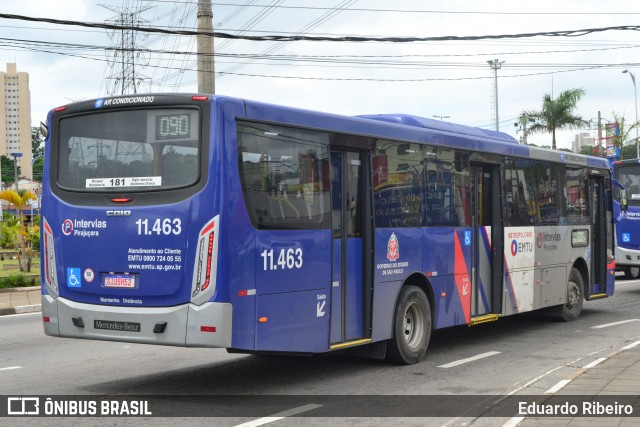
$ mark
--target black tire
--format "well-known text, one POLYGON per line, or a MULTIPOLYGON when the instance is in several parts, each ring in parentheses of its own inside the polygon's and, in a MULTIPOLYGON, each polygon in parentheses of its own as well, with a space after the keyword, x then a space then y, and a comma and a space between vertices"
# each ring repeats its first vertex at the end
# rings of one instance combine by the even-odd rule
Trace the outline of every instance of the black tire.
POLYGON ((640 267, 625 267, 624 270, 624 275, 625 279, 632 280, 637 280, 640 276, 640 267))
POLYGON ((580 315, 584 301, 584 284, 582 276, 578 269, 572 267, 567 286, 567 301, 561 308, 560 316, 562 320, 567 322, 576 320, 580 315))
POLYGON ((393 337, 390 341, 386 356, 388 360, 400 364, 415 364, 424 357, 430 340, 432 326, 431 311, 428 300, 424 292, 418 286, 408 285, 402 288, 398 297, 394 318, 393 337))

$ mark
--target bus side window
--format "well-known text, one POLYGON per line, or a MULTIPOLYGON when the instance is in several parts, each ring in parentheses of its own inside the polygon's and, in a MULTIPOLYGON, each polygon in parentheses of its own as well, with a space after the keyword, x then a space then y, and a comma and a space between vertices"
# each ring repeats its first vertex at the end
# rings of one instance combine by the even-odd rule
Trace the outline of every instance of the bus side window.
POLYGON ((536 201, 537 195, 537 190, 534 183, 535 183, 533 167, 530 161, 526 159, 505 159, 504 180, 506 200, 506 220, 508 226, 530 226, 536 224, 540 215, 539 203, 536 201))
POLYGON ((589 224, 589 206, 587 202, 587 197, 586 186, 587 178, 584 170, 579 168, 566 167, 566 203, 567 223, 570 225, 585 225, 589 224))
POLYGON ((255 228, 301 229, 329 228, 331 219, 329 194, 328 167, 328 146, 319 142, 329 140, 328 133, 301 129, 297 129, 256 123, 246 124, 238 123, 238 163, 246 209, 255 228))

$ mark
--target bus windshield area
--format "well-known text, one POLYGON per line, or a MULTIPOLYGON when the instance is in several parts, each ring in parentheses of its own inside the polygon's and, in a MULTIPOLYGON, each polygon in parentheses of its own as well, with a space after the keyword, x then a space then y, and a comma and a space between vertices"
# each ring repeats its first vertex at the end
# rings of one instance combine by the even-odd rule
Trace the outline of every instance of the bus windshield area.
MULTIPOLYGON (((614 178, 623 185, 626 191, 628 203, 634 205, 640 205, 640 165, 630 165, 628 166, 623 166, 615 168, 615 174, 614 178)), ((619 201, 620 190, 616 185, 614 188, 614 198, 619 201)))
POLYGON ((57 183, 60 188, 76 191, 154 191, 191 185, 198 181, 200 158, 199 113, 197 109, 150 109, 144 110, 110 111, 74 116, 60 120, 57 150, 57 162, 58 166, 57 183))

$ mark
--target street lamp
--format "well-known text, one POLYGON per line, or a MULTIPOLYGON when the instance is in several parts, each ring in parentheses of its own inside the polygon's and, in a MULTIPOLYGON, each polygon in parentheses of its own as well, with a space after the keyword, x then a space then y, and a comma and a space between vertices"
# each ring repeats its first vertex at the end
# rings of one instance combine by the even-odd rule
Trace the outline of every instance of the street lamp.
POLYGON ((450 118, 450 116, 433 115, 434 118, 439 118, 442 122, 442 120, 450 118))
POLYGON ((638 106, 637 97, 636 82, 634 74, 628 70, 624 69, 621 73, 628 73, 631 77, 634 88, 635 110, 636 132, 636 146, 637 158, 640 159, 640 150, 638 132, 638 106))
POLYGON ((22 157, 23 154, 20 152, 13 152, 9 154, 14 158, 14 169, 15 189, 16 193, 19 191, 18 186, 18 182, 17 163, 17 159, 22 157))

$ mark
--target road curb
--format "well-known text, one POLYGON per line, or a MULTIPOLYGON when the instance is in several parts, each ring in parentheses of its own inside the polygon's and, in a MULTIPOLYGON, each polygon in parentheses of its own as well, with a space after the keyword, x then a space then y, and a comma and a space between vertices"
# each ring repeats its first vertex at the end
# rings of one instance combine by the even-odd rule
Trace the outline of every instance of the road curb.
POLYGON ((24 287, 8 288, 4 288, 0 289, 0 293, 26 292, 31 291, 42 289, 41 288, 41 286, 32 286, 28 287, 24 287))
POLYGON ((17 314, 21 314, 37 312, 41 312, 42 307, 41 304, 30 305, 20 306, 5 308, 0 309, 0 316, 7 315, 17 314))

